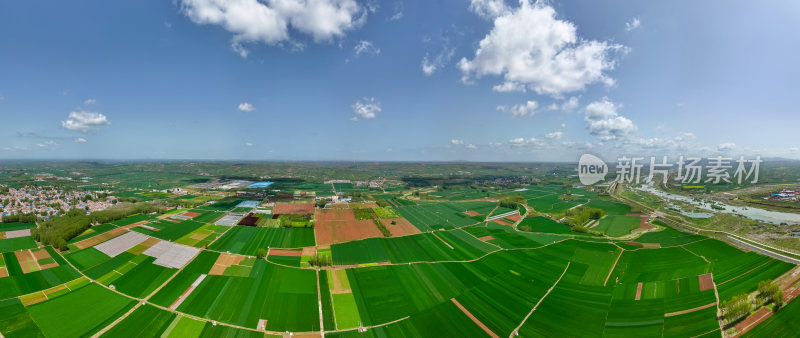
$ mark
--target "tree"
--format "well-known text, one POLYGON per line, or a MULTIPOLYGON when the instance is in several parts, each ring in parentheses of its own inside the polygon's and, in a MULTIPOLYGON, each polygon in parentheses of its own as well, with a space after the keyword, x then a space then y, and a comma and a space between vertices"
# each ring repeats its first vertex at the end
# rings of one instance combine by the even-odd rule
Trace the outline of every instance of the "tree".
POLYGON ((265 249, 263 248, 259 248, 256 253, 256 255, 258 258, 262 258, 266 257, 267 253, 265 249))

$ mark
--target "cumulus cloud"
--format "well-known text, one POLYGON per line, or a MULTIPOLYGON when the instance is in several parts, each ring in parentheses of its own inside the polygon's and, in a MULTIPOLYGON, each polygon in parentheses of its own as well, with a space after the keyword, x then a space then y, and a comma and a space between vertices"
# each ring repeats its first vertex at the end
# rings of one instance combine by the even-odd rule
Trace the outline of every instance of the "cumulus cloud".
POLYGON ((573 96, 568 99, 561 104, 560 109, 565 112, 570 112, 576 109, 579 105, 579 101, 578 97, 573 96))
POLYGON ((471 0, 469 8, 471 11, 482 17, 486 19, 492 19, 510 12, 510 8, 506 5, 504 0, 471 0))
POLYGON ((536 148, 540 148, 545 146, 545 143, 543 141, 536 138, 532 138, 526 139, 522 137, 518 137, 520 138, 515 138, 508 141, 508 144, 514 147, 518 147, 531 146, 536 148))
POLYGON ((500 111, 506 112, 510 112, 512 114, 512 118, 522 117, 527 116, 531 116, 535 115, 539 106, 538 102, 534 101, 528 101, 523 104, 517 104, 509 107, 502 105, 495 108, 500 111))
POLYGON ((460 139, 453 139, 449 142, 453 145, 464 145, 464 141, 460 139))
POLYGON ((74 139, 74 142, 79 143, 85 143, 88 141, 84 138, 79 137, 74 139))
POLYGON ((272 45, 288 42, 295 45, 290 34, 290 30, 305 34, 317 41, 326 41, 343 36, 349 31, 361 26, 365 21, 369 8, 361 7, 356 0, 192 0, 179 0, 182 13, 195 23, 203 25, 207 24, 220 26, 233 34, 231 48, 242 57, 247 57, 248 51, 242 44, 259 42, 272 45))
POLYGON ((252 104, 245 102, 243 102, 238 105, 237 109, 242 112, 251 112, 255 110, 254 104, 253 106, 252 104))
POLYGON ((245 145, 247 147, 252 147, 253 145, 254 144, 250 142, 246 142, 245 145))
POLYGON ((360 100, 356 101, 352 106, 353 112, 355 115, 350 119, 353 121, 358 121, 359 118, 368 119, 372 119, 376 117, 378 112, 379 114, 382 110, 381 103, 373 97, 365 97, 360 100))
POLYGON ((84 105, 91 105, 97 103, 97 100, 95 99, 89 98, 84 101, 84 105))
POLYGON ((607 98, 603 98, 602 100, 593 102, 588 105, 585 110, 585 120, 588 124, 588 128, 591 134, 599 137, 603 140, 610 140, 627 135, 637 130, 637 128, 631 120, 619 115, 618 111, 621 106, 612 102, 607 98))
POLYGON ((92 130, 96 130, 100 126, 112 124, 104 114, 82 110, 78 110, 70 113, 67 120, 61 122, 62 127, 66 129, 83 133, 87 133, 92 130))
POLYGON ((736 146, 736 144, 731 142, 725 142, 727 143, 722 143, 718 145, 718 151, 725 151, 725 152, 733 150, 736 146))
POLYGON ((381 52, 380 48, 375 47, 373 42, 368 41, 364 40, 360 40, 354 48, 354 57, 358 57, 362 54, 366 54, 379 55, 381 52))
POLYGON ((631 22, 626 22, 626 31, 631 31, 637 29, 641 27, 641 22, 639 18, 634 17, 631 22))
POLYGON ((494 28, 481 41, 473 59, 462 58, 458 63, 464 83, 471 83, 473 79, 485 76, 502 76, 504 81, 492 89, 499 92, 532 90, 539 94, 545 94, 557 97, 565 93, 583 90, 587 85, 597 82, 612 85, 616 82, 605 73, 615 68, 614 54, 628 51, 626 47, 604 41, 586 40, 578 37, 575 25, 569 21, 557 19, 555 9, 543 3, 532 3, 528 0, 522 0, 520 7, 513 11, 508 11, 494 19, 494 28))
POLYGON ((477 148, 477 146, 473 144, 469 144, 465 145, 465 148, 472 150, 478 149, 477 148))
POLYGON ((548 133, 544 135, 545 138, 553 140, 560 140, 563 136, 563 132, 561 131, 553 131, 555 132, 548 133))

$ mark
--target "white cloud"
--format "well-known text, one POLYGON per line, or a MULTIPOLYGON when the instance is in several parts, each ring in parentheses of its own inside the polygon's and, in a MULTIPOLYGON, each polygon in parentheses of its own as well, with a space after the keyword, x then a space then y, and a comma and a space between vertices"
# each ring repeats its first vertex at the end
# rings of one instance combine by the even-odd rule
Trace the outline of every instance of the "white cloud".
POLYGON ((74 142, 79 143, 85 143, 88 141, 84 138, 78 137, 80 138, 76 138, 75 137, 74 142))
POLYGON ((373 43, 369 41, 364 40, 360 40, 354 48, 354 57, 358 57, 362 54, 367 54, 378 55, 382 52, 379 48, 375 47, 373 43))
POLYGON ((634 17, 631 22, 626 22, 625 24, 626 28, 626 31, 631 31, 637 29, 641 27, 641 22, 639 18, 634 17))
POLYGON ((401 1, 397 1, 394 6, 394 10, 395 14, 393 14, 390 18, 391 21, 396 21, 402 19, 404 16, 403 9, 404 11, 404 3, 401 1))
POLYGON ((453 139, 449 142, 453 145, 464 145, 464 141, 460 139, 453 139))
POLYGON ((515 138, 508 141, 508 143, 512 146, 516 147, 531 146, 539 148, 546 146, 544 142, 536 138, 531 138, 527 139, 520 137, 519 138, 515 138))
POLYGON ((431 75, 441 68, 452 59, 453 55, 454 57, 455 48, 451 48, 445 47, 443 50, 431 57, 428 53, 422 58, 421 66, 423 73, 427 76, 431 75))
POLYGON ((349 31, 361 26, 365 21, 369 10, 362 7, 354 0, 191 0, 180 0, 181 11, 194 23, 218 25, 233 34, 231 46, 241 57, 246 57, 249 51, 241 44, 262 42, 271 45, 287 42, 292 45, 290 29, 310 36, 316 41, 326 41, 343 36, 349 31))
POLYGON ((553 8, 540 2, 532 3, 528 0, 521 0, 521 7, 498 17, 494 21, 494 28, 481 41, 473 59, 462 58, 458 64, 462 72, 462 81, 469 84, 473 78, 480 78, 487 75, 503 76, 504 82, 493 87, 495 91, 521 91, 532 90, 540 94, 546 94, 558 97, 564 93, 582 90, 588 85, 597 82, 612 86, 615 81, 604 73, 615 68, 615 62, 612 58, 612 53, 628 51, 626 47, 604 41, 586 40, 577 36, 575 25, 568 21, 558 19, 553 8))
POLYGON ((47 140, 36 144, 37 147, 48 150, 53 150, 57 148, 58 144, 58 143, 52 140, 47 140))
POLYGON ((535 101, 528 101, 524 104, 520 104, 514 105, 509 108, 505 106, 501 105, 496 108, 497 110, 507 112, 511 112, 513 118, 528 116, 532 116, 536 114, 539 104, 535 101))
POLYGON ((736 146, 736 144, 731 142, 725 142, 727 143, 722 143, 718 145, 718 151, 723 151, 725 152, 733 150, 736 146))
POLYGON ((504 0, 471 0, 470 4, 469 9, 478 15, 486 19, 492 19, 502 15, 507 14, 511 9, 506 5, 504 0))
POLYGON ((252 145, 254 144, 250 142, 246 142, 245 145, 245 146, 250 147, 254 146, 252 145))
POLYGON ((548 133, 544 135, 545 138, 553 140, 560 140, 563 136, 563 132, 561 131, 553 131, 555 132, 548 133))
POLYGON ((99 126, 112 124, 110 122, 104 114, 82 110, 70 112, 68 120, 61 122, 63 128, 74 131, 77 131, 83 133, 87 133, 92 130, 96 130, 99 126))
POLYGON ((352 106, 353 111, 355 115, 349 120, 354 121, 358 121, 359 118, 372 119, 376 117, 378 112, 379 114, 382 110, 381 103, 373 97, 365 97, 360 100, 356 101, 352 106))
POLYGON ((84 101, 84 105, 89 105, 96 104, 98 100, 90 98, 84 101))
POLYGON ((473 144, 469 144, 465 145, 465 148, 472 150, 478 149, 477 148, 477 146, 473 144))
POLYGON ((579 105, 579 101, 578 97, 571 97, 567 100, 563 102, 561 106, 561 110, 565 112, 570 112, 576 109, 579 105))
POLYGON ((242 112, 251 112, 255 110, 254 104, 253 106, 252 104, 245 102, 243 102, 238 105, 237 109, 242 112))
POLYGON ((585 121, 589 123, 588 128, 591 134, 599 137, 603 140, 610 140, 627 135, 637 130, 637 128, 630 119, 620 116, 617 111, 621 106, 612 102, 607 98, 603 98, 602 100, 593 102, 588 105, 585 110, 585 121))

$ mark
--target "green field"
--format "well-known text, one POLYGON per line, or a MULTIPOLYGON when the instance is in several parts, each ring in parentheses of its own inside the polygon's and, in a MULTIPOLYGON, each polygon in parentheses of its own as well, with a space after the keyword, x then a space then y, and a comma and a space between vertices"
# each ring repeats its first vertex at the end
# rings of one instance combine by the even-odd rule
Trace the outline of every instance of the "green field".
POLYGON ((523 219, 521 223, 517 226, 520 230, 543 233, 550 233, 561 234, 568 233, 571 231, 569 226, 555 221, 549 218, 541 216, 536 216, 523 219))
POLYGON ((134 301, 114 293, 96 284, 90 284, 79 289, 57 298, 28 307, 27 311, 44 334, 48 337, 73 337, 89 335, 102 329, 134 305, 134 301))
POLYGON ((259 248, 298 248, 315 245, 314 232, 314 228, 266 228, 256 227, 234 226, 208 248, 208 249, 246 255, 255 255, 259 248))
POLYGON ((465 260, 477 258, 497 248, 476 239, 460 229, 446 231, 440 231, 393 238, 371 238, 358 241, 336 244, 331 246, 334 264, 344 264, 342 265, 387 262, 396 263, 465 260))
POLYGON ((484 216, 479 219, 484 219, 495 207, 498 203, 490 202, 418 202, 410 205, 403 205, 396 208, 401 215, 422 231, 427 231, 445 228, 456 228, 474 224, 480 221, 465 214, 466 211, 475 211, 484 216))
POLYGON ((610 237, 621 237, 630 234, 632 230, 640 227, 641 218, 634 216, 609 215, 601 219, 597 225, 591 228, 591 230, 599 231, 610 237))

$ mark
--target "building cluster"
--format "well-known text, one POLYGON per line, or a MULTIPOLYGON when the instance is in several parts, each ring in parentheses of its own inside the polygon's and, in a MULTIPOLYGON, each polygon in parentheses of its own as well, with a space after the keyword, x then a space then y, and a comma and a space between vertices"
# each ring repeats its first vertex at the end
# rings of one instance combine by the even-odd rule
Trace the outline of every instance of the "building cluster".
POLYGON ((794 190, 783 189, 782 191, 778 193, 774 193, 765 198, 766 199, 779 200, 794 201, 798 201, 797 200, 798 195, 800 195, 800 191, 794 190))
POLYGON ((117 197, 111 196, 107 196, 108 192, 104 191, 73 191, 67 192, 50 187, 39 187, 27 186, 20 188, 8 188, 7 191, 0 193, 0 216, 34 213, 38 215, 47 216, 57 215, 74 208, 88 210, 86 213, 106 209, 112 206, 117 197))

